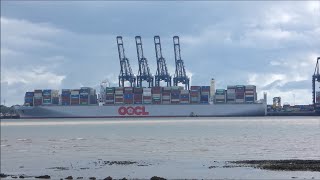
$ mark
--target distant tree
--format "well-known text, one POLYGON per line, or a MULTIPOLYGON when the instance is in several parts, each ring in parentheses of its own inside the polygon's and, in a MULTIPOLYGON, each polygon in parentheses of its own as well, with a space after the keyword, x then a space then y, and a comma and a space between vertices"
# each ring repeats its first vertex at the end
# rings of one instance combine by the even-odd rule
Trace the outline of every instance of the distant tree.
POLYGON ((9 113, 13 113, 14 111, 13 106, 9 107, 2 105, 0 105, 0 113, 4 113, 2 114, 9 113))

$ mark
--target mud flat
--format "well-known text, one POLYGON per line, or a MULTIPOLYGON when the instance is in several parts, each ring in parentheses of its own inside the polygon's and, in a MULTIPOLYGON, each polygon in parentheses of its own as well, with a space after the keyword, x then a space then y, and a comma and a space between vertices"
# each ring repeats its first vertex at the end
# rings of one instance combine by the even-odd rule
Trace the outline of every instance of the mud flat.
POLYGON ((240 161, 228 161, 231 163, 239 165, 237 166, 247 167, 251 167, 263 169, 268 170, 287 171, 315 171, 320 172, 320 160, 242 160, 240 161))

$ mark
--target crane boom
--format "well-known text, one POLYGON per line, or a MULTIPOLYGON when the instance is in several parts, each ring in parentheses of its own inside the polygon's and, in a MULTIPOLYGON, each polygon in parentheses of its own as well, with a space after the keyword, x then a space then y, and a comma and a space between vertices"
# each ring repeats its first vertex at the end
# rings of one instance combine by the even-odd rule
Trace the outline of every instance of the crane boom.
POLYGON ((144 81, 148 82, 150 88, 151 87, 153 86, 153 77, 151 73, 149 68, 147 59, 144 57, 142 43, 141 36, 137 36, 135 37, 136 43, 137 54, 139 67, 137 78, 137 85, 138 87, 142 87, 142 82, 144 81))
POLYGON ((125 53, 124 47, 123 44, 122 36, 117 36, 117 42, 118 50, 120 65, 120 73, 118 79, 119 77, 119 87, 124 87, 124 82, 127 81, 129 82, 131 87, 135 85, 136 78, 132 72, 132 71, 128 58, 126 58, 125 53))
POLYGON ((320 102, 317 102, 316 99, 316 82, 320 82, 320 74, 319 70, 320 62, 320 57, 318 57, 317 60, 314 73, 312 77, 312 100, 315 110, 320 113, 320 102))
POLYGON ((163 81, 167 83, 167 86, 171 86, 171 76, 168 72, 167 66, 166 65, 166 61, 164 57, 162 55, 162 50, 161 45, 160 36, 154 36, 154 40, 156 56, 157 64, 157 69, 155 77, 155 86, 160 86, 160 81, 163 81))
POLYGON ((174 36, 173 39, 174 48, 175 58, 175 63, 176 67, 175 72, 175 77, 173 78, 174 86, 177 86, 179 82, 185 85, 185 89, 189 89, 189 77, 187 77, 185 69, 183 59, 182 61, 181 56, 180 43, 179 38, 178 36, 174 36))

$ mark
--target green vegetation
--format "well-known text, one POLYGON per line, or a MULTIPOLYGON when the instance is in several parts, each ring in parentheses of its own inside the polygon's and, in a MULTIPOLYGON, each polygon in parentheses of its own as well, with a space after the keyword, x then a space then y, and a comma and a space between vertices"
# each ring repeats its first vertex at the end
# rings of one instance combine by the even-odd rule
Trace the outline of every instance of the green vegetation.
POLYGON ((5 105, 0 105, 0 113, 4 114, 8 113, 12 114, 14 111, 13 106, 9 107, 3 106, 5 105))

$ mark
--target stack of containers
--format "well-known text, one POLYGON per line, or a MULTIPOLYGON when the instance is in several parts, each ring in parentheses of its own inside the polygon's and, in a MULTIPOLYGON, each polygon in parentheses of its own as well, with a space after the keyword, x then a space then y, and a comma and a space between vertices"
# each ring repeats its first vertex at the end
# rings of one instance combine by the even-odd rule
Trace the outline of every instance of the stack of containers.
POLYGON ((237 85, 236 88, 236 92, 235 90, 236 96, 235 102, 238 103, 244 103, 245 101, 245 86, 241 85, 237 85))
POLYGON ((143 88, 139 87, 135 87, 134 90, 134 104, 142 104, 143 100, 143 94, 142 96, 143 92, 143 88))
POLYGON ((191 86, 190 95, 190 103, 193 104, 199 104, 200 100, 200 91, 201 87, 199 86, 191 86))
POLYGON ((209 103, 210 93, 210 86, 202 86, 201 88, 201 92, 200 103, 205 104, 209 103))
POLYGON ((59 103, 59 90, 52 90, 51 94, 52 100, 52 104, 54 105, 58 105, 59 103))
POLYGON ((42 104, 44 105, 48 105, 52 104, 52 99, 51 95, 52 91, 51 89, 44 89, 42 92, 42 96, 43 100, 42 104))
POLYGON ((151 104, 152 103, 152 99, 151 88, 143 88, 143 104, 151 104))
POLYGON ((71 100, 70 96, 71 98, 71 90, 69 89, 62 89, 61 98, 61 105, 70 105, 71 100))
POLYGON ((172 86, 171 89, 171 104, 179 104, 180 102, 180 87, 178 86, 172 86))
POLYGON ((190 95, 189 90, 181 90, 180 93, 180 104, 188 104, 190 101, 190 95))
POLYGON ((43 100, 42 95, 42 90, 34 90, 34 94, 33 101, 34 106, 37 106, 42 105, 42 98, 43 100))
POLYGON ((155 104, 161 104, 161 99, 162 87, 156 86, 158 87, 152 87, 151 91, 152 95, 152 103, 155 104))
POLYGON ((216 89, 215 98, 215 103, 225 103, 226 101, 226 90, 224 89, 216 89))
POLYGON ((34 92, 26 92, 25 95, 24 101, 24 105, 29 106, 33 106, 33 104, 34 92))
POLYGON ((115 104, 123 104, 124 100, 123 98, 123 94, 124 88, 122 87, 115 87, 115 98, 114 96, 115 100, 115 104))
POLYGON ((70 104, 73 105, 79 105, 80 94, 79 96, 80 90, 78 89, 74 89, 70 91, 72 92, 71 93, 70 98, 71 96, 70 100, 70 104))
POLYGON ((87 87, 81 87, 79 93, 80 96, 78 97, 80 97, 79 102, 80 105, 88 105, 89 103, 89 95, 91 91, 91 88, 87 87))
POLYGON ((245 102, 248 103, 254 103, 256 100, 256 86, 252 85, 249 85, 245 86, 245 102))
POLYGON ((89 104, 97 104, 97 97, 96 90, 92 88, 90 89, 89 100, 89 104))
POLYGON ((134 96, 133 91, 133 87, 125 87, 124 90, 124 103, 127 104, 133 104, 134 100, 133 102, 134 96))
POLYGON ((320 91, 317 91, 316 94, 316 103, 320 103, 320 91))
POLYGON ((162 104, 170 104, 171 102, 171 87, 163 87, 162 92, 162 104))
POLYGON ((236 95, 236 86, 227 86, 227 103, 235 103, 236 95))
POLYGON ((113 87, 106 87, 106 97, 105 95, 106 99, 102 101, 106 102, 104 103, 107 104, 114 104, 115 92, 115 88, 113 87))

